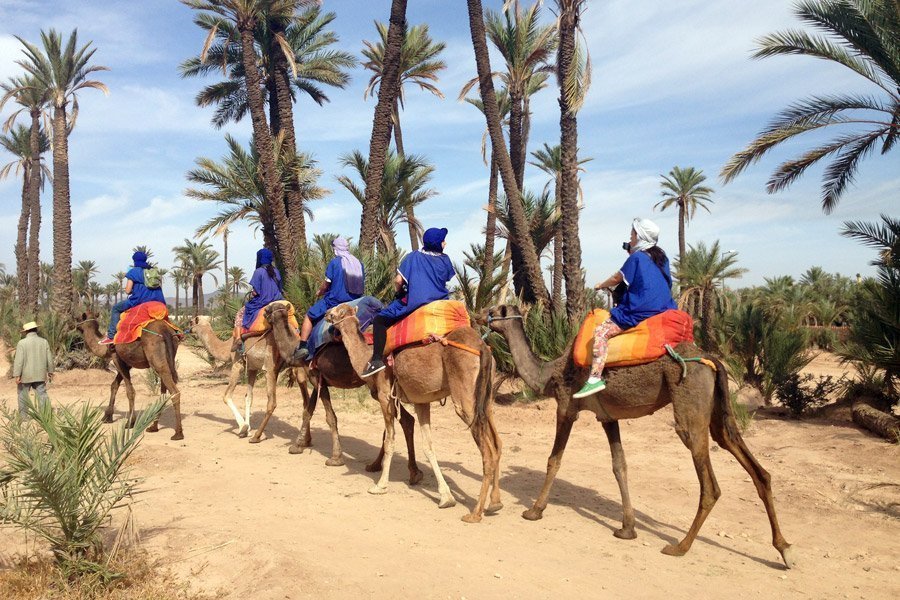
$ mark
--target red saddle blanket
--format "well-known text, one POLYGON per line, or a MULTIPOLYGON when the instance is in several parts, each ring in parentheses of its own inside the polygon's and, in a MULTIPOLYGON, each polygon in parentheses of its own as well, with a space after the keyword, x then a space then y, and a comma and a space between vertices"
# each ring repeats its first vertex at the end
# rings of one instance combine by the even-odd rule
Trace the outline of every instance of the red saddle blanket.
POLYGON ((399 322, 389 328, 387 332, 387 341, 384 353, 386 357, 393 351, 401 347, 423 341, 430 336, 443 336, 456 329, 470 326, 469 316, 464 303, 451 300, 443 300, 430 303, 416 310, 399 322))
MULTIPOLYGON (((607 366, 628 366, 651 362, 666 354, 665 345, 675 346, 684 341, 693 342, 693 321, 688 313, 678 310, 669 310, 643 321, 636 326, 609 340, 607 366)), ((610 317, 608 310, 594 309, 586 318, 576 338, 573 350, 573 357, 576 364, 583 367, 591 365, 593 354, 593 336, 595 328, 610 317)))
POLYGON ((124 312, 117 326, 116 334, 113 340, 115 344, 126 344, 135 341, 140 338, 145 327, 153 321, 159 320, 167 323, 174 330, 178 329, 168 321, 168 315, 167 306, 161 302, 153 301, 141 304, 124 312))

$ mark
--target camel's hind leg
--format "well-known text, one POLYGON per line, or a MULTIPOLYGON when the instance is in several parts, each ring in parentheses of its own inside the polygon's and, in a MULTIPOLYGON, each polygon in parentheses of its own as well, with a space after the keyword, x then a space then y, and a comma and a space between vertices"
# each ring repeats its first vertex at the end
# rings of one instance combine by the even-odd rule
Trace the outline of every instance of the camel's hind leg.
POLYGON ((683 406, 676 399, 673 403, 677 434, 691 453, 700 484, 700 498, 697 512, 689 530, 683 539, 677 544, 669 544, 662 551, 665 555, 682 556, 689 550, 702 525, 721 494, 713 472, 709 454, 709 413, 692 400, 689 405, 683 406))
POLYGON ((304 396, 303 401, 302 420, 300 429, 294 442, 289 448, 289 454, 301 454, 304 448, 311 446, 310 422, 317 403, 319 392, 319 386, 316 386, 308 397, 304 396))
POLYGON ((500 475, 500 461, 502 450, 502 443, 493 418, 493 411, 491 407, 488 413, 488 420, 490 431, 485 434, 489 435, 493 443, 494 459, 493 473, 494 473, 491 492, 491 500, 489 506, 484 509, 487 514, 491 514, 502 509, 503 505, 500 499, 500 487, 499 483, 500 475))
MULTIPOLYGON (((135 405, 135 401, 136 393, 131 378, 131 368, 123 362, 119 366, 120 372, 122 376, 122 380, 125 386, 129 409, 126 416, 126 428, 133 428, 136 420, 135 405)), ((158 431, 158 425, 155 421, 146 431, 153 432, 158 431)))
POLYGON ((627 466, 624 451, 622 446, 618 421, 602 422, 602 424, 609 442, 611 452, 613 471, 619 487, 623 511, 623 520, 622 527, 614 532, 614 536, 621 539, 634 539, 636 535, 634 527, 635 523, 634 509, 631 504, 627 480, 627 466))
MULTIPOLYGON (((417 464, 415 451, 414 436, 414 430, 415 420, 405 407, 401 403, 399 406, 399 419, 406 443, 408 454, 409 486, 416 485, 421 482, 423 475, 417 464)), ((364 468, 368 472, 376 472, 380 471, 384 455, 384 445, 385 435, 383 434, 382 445, 376 458, 364 468)))
MULTIPOLYGON (((259 443, 266 427, 277 405, 277 382, 279 370, 274 364, 271 368, 267 368, 265 375, 266 380, 267 402, 267 406, 266 413, 260 425, 252 437, 249 441, 252 444, 259 443)), ((251 399, 252 397, 252 387, 251 389, 251 399)))
POLYGON ((342 454, 342 448, 338 431, 337 417, 332 405, 329 387, 323 386, 321 390, 321 398, 326 414, 326 421, 330 429, 332 437, 332 456, 326 460, 326 466, 343 466, 345 463, 342 454))
POLYGON ((538 520, 542 518, 542 514, 547 505, 551 487, 560 467, 562 458, 576 417, 557 412, 556 432, 554 442, 547 465, 547 471, 543 486, 533 506, 521 515, 527 520, 538 520))
POLYGON ((123 377, 117 366, 116 375, 110 387, 110 394, 108 406, 104 412, 103 423, 112 423, 113 419, 115 400, 120 385, 123 380, 123 377))
POLYGON ((434 452, 433 444, 430 425, 430 404, 424 403, 422 404, 415 404, 415 408, 424 444, 424 451, 427 459, 431 466, 438 483, 438 490, 440 497, 439 504, 439 508, 446 508, 455 506, 456 501, 449 487, 444 478, 434 452))
POLYGON ((249 427, 249 417, 245 420, 233 402, 233 393, 239 381, 243 365, 243 361, 237 360, 232 365, 232 367, 227 388, 224 395, 223 400, 232 412, 235 418, 238 429, 238 435, 241 437, 246 437, 249 427))

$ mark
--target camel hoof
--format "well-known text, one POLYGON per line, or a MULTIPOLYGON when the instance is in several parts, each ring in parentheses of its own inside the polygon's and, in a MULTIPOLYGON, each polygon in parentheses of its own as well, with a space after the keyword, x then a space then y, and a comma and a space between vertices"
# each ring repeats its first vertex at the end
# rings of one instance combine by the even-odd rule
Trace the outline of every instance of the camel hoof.
POLYGON ((295 445, 291 445, 288 450, 289 454, 294 454, 294 455, 303 453, 303 447, 301 446, 295 445))
POLYGON ((174 434, 170 439, 174 441, 184 440, 184 433, 179 431, 174 434))
POLYGON ((492 503, 483 511, 487 514, 493 514, 501 510, 503 506, 502 502, 495 502, 497 503, 492 503))
POLYGON ((382 470, 382 466, 381 462, 374 462, 365 466, 365 472, 379 472, 382 470))
POLYGON ((532 508, 527 510, 522 513, 522 517, 527 520, 532 521, 536 521, 542 519, 542 510, 534 509, 536 508, 532 508))
POLYGON ((149 427, 148 427, 146 431, 151 433, 155 433, 159 431, 158 425, 154 424, 149 427))
POLYGON ((417 470, 412 472, 411 470, 409 480, 409 485, 412 486, 419 484, 423 478, 423 474, 421 470, 417 470))
POLYGON ((384 495, 388 491, 386 487, 382 487, 375 485, 368 489, 368 493, 374 495, 384 495))
POLYGON ((791 569, 795 566, 794 557, 794 552, 792 546, 788 545, 783 549, 780 552, 784 562, 786 569, 791 569))
POLYGON ((244 438, 248 436, 249 432, 249 426, 247 425, 243 425, 240 429, 238 433, 238 437, 240 438, 244 438))
POLYGON ((104 413, 103 421, 101 422, 106 423, 111 423, 113 422, 113 418, 112 414, 106 413, 104 413))
POLYGON ((632 528, 622 528, 614 531, 613 533, 614 537, 621 539, 628 540, 635 539, 637 536, 635 530, 632 528))
POLYGON ((325 461, 326 466, 344 466, 345 462, 342 457, 337 458, 330 458, 325 461))
POLYGON ((258 435, 256 435, 249 440, 249 443, 253 444, 257 444, 260 443, 261 439, 262 438, 258 435))
POLYGON ((686 554, 686 550, 681 549, 679 545, 673 544, 669 544, 662 549, 661 552, 666 555, 673 556, 682 556, 686 554))
POLYGON ((461 517, 461 520, 466 523, 478 523, 482 521, 482 516, 474 513, 470 513, 461 517))
POLYGON ((456 499, 451 495, 440 500, 439 504, 439 508, 441 509, 454 507, 456 504, 456 499))

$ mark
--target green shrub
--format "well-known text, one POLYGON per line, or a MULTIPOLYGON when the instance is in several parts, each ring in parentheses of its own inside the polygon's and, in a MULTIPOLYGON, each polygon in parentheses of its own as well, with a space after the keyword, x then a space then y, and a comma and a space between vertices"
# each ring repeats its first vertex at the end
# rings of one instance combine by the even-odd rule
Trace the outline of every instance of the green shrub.
POLYGON ((748 409, 746 406, 737 401, 737 392, 731 392, 729 398, 734 416, 738 424, 739 430, 743 433, 751 425, 757 411, 748 409))
POLYGON ((776 381, 774 385, 775 394, 781 403, 788 408, 793 416, 798 418, 809 411, 824 404, 828 401, 828 395, 838 389, 840 383, 833 380, 832 376, 825 376, 815 377, 810 374, 801 375, 797 373, 790 373, 785 377, 776 381))

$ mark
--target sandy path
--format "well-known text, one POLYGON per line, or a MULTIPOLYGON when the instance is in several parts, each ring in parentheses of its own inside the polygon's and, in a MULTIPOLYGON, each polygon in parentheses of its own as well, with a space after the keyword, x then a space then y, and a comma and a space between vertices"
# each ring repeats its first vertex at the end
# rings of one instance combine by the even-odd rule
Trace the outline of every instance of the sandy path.
MULTIPOLYGON (((183 379, 184 442, 170 442, 172 416, 164 415, 160 434, 148 434, 136 457, 135 470, 146 478, 136 513, 146 547, 199 587, 233 598, 251 595, 259 599, 375 597, 462 598, 624 597, 649 598, 897 598, 900 591, 900 449, 847 426, 757 417, 745 437, 756 456, 772 474, 779 516, 786 538, 795 545, 799 567, 785 572, 771 543, 765 512, 746 473, 729 454, 716 448, 712 460, 723 494, 687 557, 662 556, 660 547, 682 536, 697 509, 698 485, 690 457, 672 429, 671 409, 622 425, 633 502, 637 511, 638 540, 622 542, 610 534, 621 523, 619 497, 602 428, 587 413, 577 422, 543 521, 527 522, 519 516, 532 502, 541 484, 553 434, 554 402, 498 408, 496 417, 505 446, 502 464, 503 511, 474 526, 461 523, 479 489, 481 462, 473 441, 449 405, 433 410, 437 454, 459 505, 439 511, 434 477, 419 457, 426 476, 420 487, 407 487, 403 444, 394 459, 390 492, 382 497, 365 493, 375 477, 362 469, 376 453, 382 430, 375 403, 337 394, 336 404, 347 466, 325 467, 331 440, 320 409, 313 420, 313 450, 294 457, 286 452, 299 421, 298 392, 280 387, 281 404, 267 429, 268 438, 256 446, 236 438, 229 412, 221 402, 222 378, 211 377, 203 362, 183 352, 178 356, 183 379)), ((53 400, 105 402, 110 373, 95 371, 62 373, 50 391, 53 400)), ((0 554, 7 556, 21 547, 20 536, 0 530, 0 554)), ((265 390, 257 388, 254 424, 258 424, 264 408, 265 390)), ((0 401, 14 402, 14 385, 0 381, 0 401)), ((138 382, 139 403, 146 404, 149 395, 138 382)))

